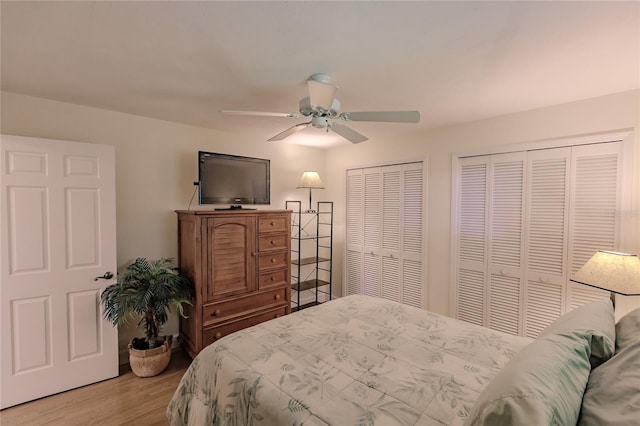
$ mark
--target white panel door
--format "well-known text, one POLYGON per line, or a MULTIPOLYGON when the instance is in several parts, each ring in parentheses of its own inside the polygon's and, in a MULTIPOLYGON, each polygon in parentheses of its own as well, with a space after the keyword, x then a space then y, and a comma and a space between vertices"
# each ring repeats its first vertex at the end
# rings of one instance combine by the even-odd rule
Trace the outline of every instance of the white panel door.
POLYGON ((100 291, 116 279, 94 279, 108 272, 116 273, 115 210, 115 168, 114 148, 110 146, 2 135, 0 139, 1 182, 0 207, 1 218, 0 309, 0 409, 45 396, 117 376, 118 372, 117 330, 103 319, 99 299, 100 291))

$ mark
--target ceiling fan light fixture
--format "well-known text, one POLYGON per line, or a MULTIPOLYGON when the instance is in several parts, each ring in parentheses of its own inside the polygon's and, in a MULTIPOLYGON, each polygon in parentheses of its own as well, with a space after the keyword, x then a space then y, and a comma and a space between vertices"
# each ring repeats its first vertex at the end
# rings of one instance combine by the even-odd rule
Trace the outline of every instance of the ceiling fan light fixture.
POLYGON ((315 116, 312 119, 312 126, 318 128, 324 128, 328 126, 327 117, 315 116))
POLYGON ((294 113, 290 114, 253 111, 222 110, 221 112, 229 114, 285 117, 296 118, 309 117, 311 121, 295 125, 272 137, 268 141, 279 141, 309 126, 326 129, 327 132, 332 131, 353 143, 359 143, 369 139, 352 128, 328 120, 340 120, 348 122, 363 122, 417 123, 420 119, 420 111, 374 111, 340 112, 341 106, 340 101, 334 97, 338 87, 330 84, 331 78, 327 75, 320 72, 309 77, 307 81, 309 96, 302 98, 299 102, 299 115, 294 113))

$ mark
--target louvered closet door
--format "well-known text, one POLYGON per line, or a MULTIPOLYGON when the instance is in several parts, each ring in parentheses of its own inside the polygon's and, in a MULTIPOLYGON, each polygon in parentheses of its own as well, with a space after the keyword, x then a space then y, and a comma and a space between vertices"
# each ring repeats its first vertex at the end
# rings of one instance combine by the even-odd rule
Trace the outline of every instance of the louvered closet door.
POLYGON ((424 172, 422 163, 412 163, 402 165, 402 199, 401 222, 402 226, 401 235, 401 253, 402 258, 401 269, 402 292, 401 299, 403 303, 418 307, 424 307, 426 302, 425 298, 426 286, 424 275, 424 252, 423 248, 424 242, 424 172))
MULTIPOLYGON (((621 183, 622 177, 621 168, 622 142, 614 142, 574 147, 572 151, 571 164, 573 187, 570 203, 569 251, 568 256, 569 276, 574 273, 599 249, 617 249, 619 240, 619 213, 621 204, 621 183)), ((608 292, 568 281, 566 310, 570 310, 589 302, 610 297, 608 292)))
POLYGON ((364 259, 363 288, 365 295, 374 296, 379 296, 380 290, 381 245, 382 241, 381 222, 382 224, 382 203, 381 170, 378 168, 363 169, 364 193, 364 209, 363 222, 364 240, 363 255, 364 259))
POLYGON ((398 279, 401 275, 400 243, 401 223, 401 217, 402 213, 401 204, 402 200, 401 193, 401 166, 389 166, 381 168, 382 172, 382 197, 383 201, 382 212, 382 246, 380 251, 382 259, 381 279, 382 283, 380 291, 380 296, 384 298, 396 301, 401 303, 401 286, 398 279))
POLYGON ((524 334, 528 337, 536 338, 539 332, 561 315, 563 311, 563 291, 565 283, 569 196, 568 185, 571 147, 528 152, 528 159, 527 197, 527 223, 525 259, 524 317, 524 334))
POLYGON ((457 244, 458 254, 456 276, 457 318, 474 324, 485 325, 485 294, 487 271, 487 263, 488 195, 488 183, 490 156, 460 158, 458 198, 457 244))
POLYGON ((357 293, 386 298, 421 308, 425 306, 424 253, 424 171, 422 162, 347 171, 347 253, 346 266, 347 294, 357 293))
POLYGON ((495 155, 491 156, 489 193, 490 191, 489 250, 488 321, 487 326, 493 329, 516 335, 520 333, 521 324, 522 292, 524 213, 524 194, 526 152, 495 155))
POLYGON ((362 219, 364 210, 363 203, 363 174, 361 169, 347 171, 346 206, 347 204, 346 231, 346 258, 345 291, 346 295, 357 294, 363 294, 364 290, 363 283, 364 264, 363 257, 364 238, 363 235, 363 223, 362 219))

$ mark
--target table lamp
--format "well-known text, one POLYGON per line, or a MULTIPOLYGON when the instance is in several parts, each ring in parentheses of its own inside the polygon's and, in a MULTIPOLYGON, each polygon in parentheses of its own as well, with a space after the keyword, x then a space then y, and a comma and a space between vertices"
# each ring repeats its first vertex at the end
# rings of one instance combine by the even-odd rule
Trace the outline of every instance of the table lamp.
POLYGON ((315 210, 312 209, 312 189, 324 189, 324 186, 318 173, 314 171, 305 171, 302 176, 299 184, 297 187, 298 189, 303 188, 309 188, 309 209, 304 212, 308 213, 315 213, 315 210))
POLYGON ((640 296, 640 260, 637 255, 603 250, 599 250, 571 277, 570 281, 609 291, 611 292, 611 298, 614 302, 614 294, 620 294, 626 296, 640 296))

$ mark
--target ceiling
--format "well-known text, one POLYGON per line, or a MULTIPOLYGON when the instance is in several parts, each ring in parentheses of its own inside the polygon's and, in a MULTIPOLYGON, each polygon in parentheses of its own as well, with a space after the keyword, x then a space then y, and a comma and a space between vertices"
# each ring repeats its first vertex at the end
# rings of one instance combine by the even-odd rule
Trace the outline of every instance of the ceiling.
MULTIPOLYGON (((321 71, 331 76, 344 111, 393 110, 418 110, 422 114, 420 124, 348 123, 352 128, 374 139, 563 103, 640 87, 640 2, 533 2, 337 1, 121 2, 97 1, 65 2, 1 1, 1 90, 221 130, 264 140, 303 120, 290 118, 232 116, 220 114, 221 109, 297 112, 299 99, 307 95, 306 78, 321 71)), ((281 142, 326 147, 350 143, 334 134, 310 127, 281 142)))

